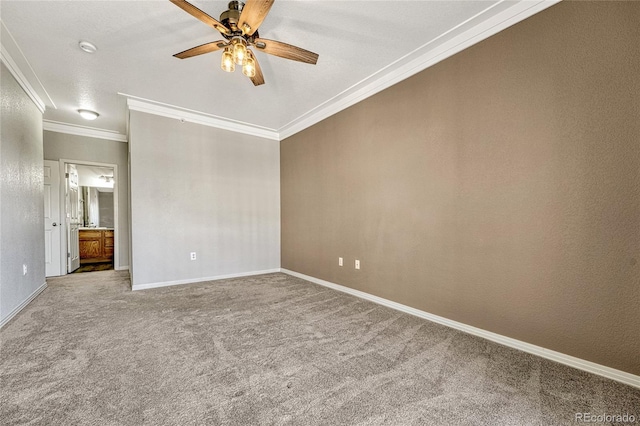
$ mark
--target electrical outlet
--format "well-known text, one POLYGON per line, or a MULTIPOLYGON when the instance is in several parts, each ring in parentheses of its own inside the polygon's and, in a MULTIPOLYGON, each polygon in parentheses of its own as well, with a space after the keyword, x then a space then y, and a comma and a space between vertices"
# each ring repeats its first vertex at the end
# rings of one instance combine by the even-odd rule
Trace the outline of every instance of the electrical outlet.
POLYGON ((359 260, 355 260, 355 269, 358 269, 359 271, 360 267, 360 262, 359 260))
POLYGON ((25 264, 23 264, 23 276, 26 275, 27 275, 28 269, 27 265, 25 264))
POLYGON ((190 260, 192 260, 192 261, 197 259, 196 254, 196 252, 191 252, 190 255, 190 260))
POLYGON ((343 266, 343 259, 344 258, 340 257, 338 259, 338 264, 339 266, 343 266))

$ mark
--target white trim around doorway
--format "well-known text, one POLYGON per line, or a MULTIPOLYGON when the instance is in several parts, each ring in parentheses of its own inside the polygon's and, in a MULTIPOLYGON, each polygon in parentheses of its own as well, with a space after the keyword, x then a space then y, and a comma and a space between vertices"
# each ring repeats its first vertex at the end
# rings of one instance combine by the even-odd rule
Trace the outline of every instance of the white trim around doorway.
POLYGON ((119 220, 119 187, 120 183, 117 164, 96 162, 82 160, 66 159, 59 159, 60 168, 61 184, 60 198, 61 220, 62 231, 61 240, 61 271, 64 271, 64 275, 68 274, 67 259, 67 237, 65 211, 65 195, 62 189, 62 184, 65 174, 66 164, 72 164, 86 166, 92 166, 109 168, 113 168, 114 178, 114 270, 128 269, 129 266, 121 267, 120 263, 119 248, 120 237, 119 220))

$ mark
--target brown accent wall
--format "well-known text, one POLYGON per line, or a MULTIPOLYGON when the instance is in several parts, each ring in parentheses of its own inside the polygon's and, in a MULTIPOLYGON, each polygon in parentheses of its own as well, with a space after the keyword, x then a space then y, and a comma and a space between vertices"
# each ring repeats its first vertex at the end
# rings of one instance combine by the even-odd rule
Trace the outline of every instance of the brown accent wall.
POLYGON ((628 372, 640 375, 640 24, 640 2, 563 2, 281 142, 282 267, 349 287, 500 334, 628 372), (359 272, 352 267, 356 258, 363 264, 359 272), (345 267, 338 267, 338 256, 345 257, 345 267))

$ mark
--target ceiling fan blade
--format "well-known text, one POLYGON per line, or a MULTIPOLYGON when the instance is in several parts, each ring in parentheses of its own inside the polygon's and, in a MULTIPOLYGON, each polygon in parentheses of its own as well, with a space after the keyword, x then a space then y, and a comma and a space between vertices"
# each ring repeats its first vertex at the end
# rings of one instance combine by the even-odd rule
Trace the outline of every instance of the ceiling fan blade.
POLYGON ((256 57, 254 56, 256 55, 252 55, 253 58, 255 62, 255 67, 256 71, 255 76, 251 78, 252 83, 253 82, 254 86, 258 86, 264 84, 265 82, 262 72, 256 57))
POLYGON ((175 58, 183 59, 208 53, 213 52, 225 47, 228 43, 223 40, 219 40, 212 42, 203 44, 184 51, 173 55, 175 58))
POLYGON ((245 35, 252 35, 259 27, 267 15, 275 0, 247 0, 243 8, 239 19, 238 28, 242 30, 245 35))
POLYGON ((285 43, 261 38, 257 38, 254 42, 256 48, 259 50, 269 54, 287 59, 298 61, 311 64, 316 64, 318 59, 319 55, 301 48, 285 43))
POLYGON ((230 30, 221 23, 209 15, 190 3, 184 0, 169 0, 174 4, 182 9, 199 20, 213 28, 223 34, 230 34, 230 30))

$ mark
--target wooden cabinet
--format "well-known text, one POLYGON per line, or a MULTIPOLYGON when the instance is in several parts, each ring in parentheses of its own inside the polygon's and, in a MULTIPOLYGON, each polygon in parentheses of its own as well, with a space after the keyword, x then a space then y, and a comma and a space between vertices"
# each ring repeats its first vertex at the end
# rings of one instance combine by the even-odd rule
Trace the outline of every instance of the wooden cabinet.
POLYGON ((93 229, 89 230, 79 230, 79 244, 80 262, 81 264, 106 262, 113 262, 114 238, 114 230, 104 230, 93 229))

